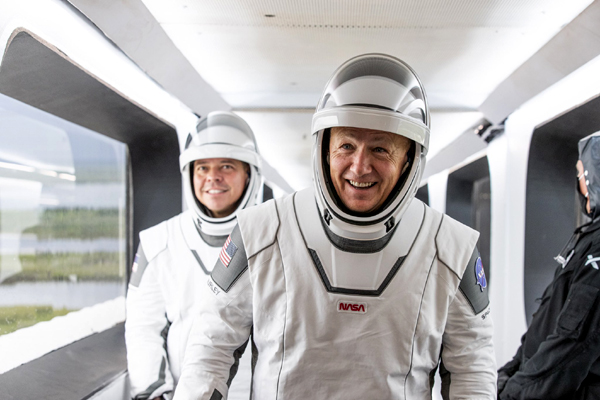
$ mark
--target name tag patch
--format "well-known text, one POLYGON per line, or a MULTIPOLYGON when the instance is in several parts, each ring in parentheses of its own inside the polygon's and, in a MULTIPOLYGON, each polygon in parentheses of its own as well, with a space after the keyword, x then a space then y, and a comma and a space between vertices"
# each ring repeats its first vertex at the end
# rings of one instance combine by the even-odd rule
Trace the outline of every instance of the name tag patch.
POLYGON ((367 313, 367 303, 360 303, 352 302, 338 301, 337 306, 337 311, 340 312, 354 313, 363 314, 367 313))
POLYGON ((214 294, 215 295, 219 295, 220 293, 220 288, 213 282, 212 278, 209 277, 207 281, 207 284, 209 288, 214 294))

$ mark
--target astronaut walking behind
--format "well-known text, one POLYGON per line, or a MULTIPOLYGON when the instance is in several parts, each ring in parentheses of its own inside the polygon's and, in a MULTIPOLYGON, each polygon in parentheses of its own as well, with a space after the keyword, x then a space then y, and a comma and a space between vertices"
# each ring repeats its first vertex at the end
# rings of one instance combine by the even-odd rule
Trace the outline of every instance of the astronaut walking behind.
MULTIPOLYGON (((230 112, 213 112, 199 122, 195 133, 189 136, 180 161, 188 210, 162 223, 140 233, 140 244, 133 267, 127 298, 126 340, 128 367, 132 398, 136 400, 155 399, 170 399, 179 378, 188 336, 198 305, 206 300, 207 291, 205 283, 224 243, 236 223, 236 214, 239 210, 255 205, 261 195, 262 181, 260 167, 261 163, 253 133, 244 120, 230 112)), ((243 375, 250 375, 249 364, 243 375)))
POLYGON ((326 87, 312 121, 314 187, 239 213, 237 223, 207 283, 212 292, 212 300, 203 304, 189 338, 181 379, 175 393, 175 400, 196 399, 215 400, 228 398, 227 384, 236 349, 252 335, 258 354, 253 377, 252 398, 260 400, 341 399, 431 399, 433 377, 441 358, 446 372, 443 376, 444 397, 454 399, 496 399, 496 371, 486 280, 476 246, 478 233, 414 199, 425 164, 429 135, 429 111, 421 83, 410 66, 391 56, 370 53, 345 62, 333 75, 326 87))

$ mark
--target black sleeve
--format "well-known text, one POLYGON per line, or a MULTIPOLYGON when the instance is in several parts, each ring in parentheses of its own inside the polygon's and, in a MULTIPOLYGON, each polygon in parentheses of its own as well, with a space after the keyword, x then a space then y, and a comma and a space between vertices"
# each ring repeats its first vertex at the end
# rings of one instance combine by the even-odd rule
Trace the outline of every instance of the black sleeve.
POLYGON ((212 279, 224 292, 228 292, 238 279, 248 269, 248 263, 245 249, 240 230, 237 224, 224 244, 214 268, 211 274, 212 279))
POLYGON ((500 395, 505 387, 508 380, 518 371, 521 364, 522 356, 522 343, 524 343, 527 334, 524 334, 521 339, 521 345, 518 349, 513 359, 508 362, 502 367, 498 371, 497 385, 498 395, 500 395))
POLYGON ((567 299, 558 317, 557 326, 554 332, 541 343, 537 351, 507 382, 499 398, 504 399, 558 399, 573 393, 577 390, 588 374, 591 367, 600 355, 600 312, 598 308, 598 294, 600 286, 600 272, 589 265, 581 265, 574 277, 568 293, 567 299))

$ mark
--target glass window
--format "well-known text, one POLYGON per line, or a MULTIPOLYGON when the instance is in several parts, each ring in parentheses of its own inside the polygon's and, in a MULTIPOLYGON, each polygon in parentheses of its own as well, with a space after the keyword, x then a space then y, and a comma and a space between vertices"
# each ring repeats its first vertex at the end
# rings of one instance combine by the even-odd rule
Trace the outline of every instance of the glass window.
POLYGON ((124 144, 31 107, 0 94, 0 338, 20 329, 126 295, 126 272, 127 149, 124 144))

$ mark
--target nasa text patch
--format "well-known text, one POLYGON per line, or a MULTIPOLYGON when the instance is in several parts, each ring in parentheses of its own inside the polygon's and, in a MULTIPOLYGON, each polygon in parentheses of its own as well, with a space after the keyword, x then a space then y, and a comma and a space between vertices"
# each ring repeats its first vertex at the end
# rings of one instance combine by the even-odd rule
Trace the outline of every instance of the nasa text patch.
POLYGON ((338 312, 342 312, 353 313, 363 314, 367 313, 367 303, 356 302, 348 301, 343 301, 339 300, 337 304, 336 308, 338 312))

